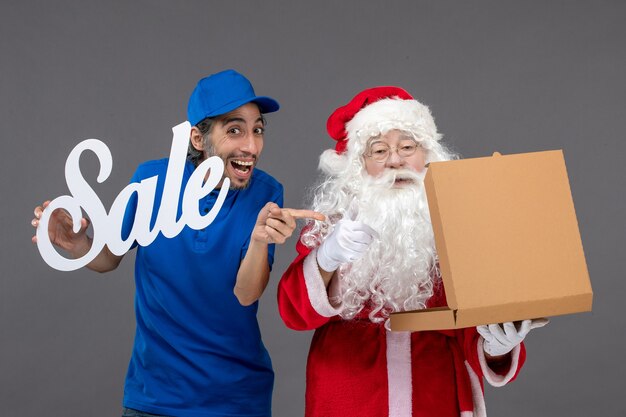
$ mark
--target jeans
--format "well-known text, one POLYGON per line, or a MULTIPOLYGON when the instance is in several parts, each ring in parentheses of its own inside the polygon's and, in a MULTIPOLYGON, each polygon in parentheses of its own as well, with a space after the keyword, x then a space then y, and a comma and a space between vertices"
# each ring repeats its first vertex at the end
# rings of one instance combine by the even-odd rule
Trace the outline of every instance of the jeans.
POLYGON ((165 417, 167 416, 158 415, 145 412, 137 410, 124 407, 122 417, 165 417))

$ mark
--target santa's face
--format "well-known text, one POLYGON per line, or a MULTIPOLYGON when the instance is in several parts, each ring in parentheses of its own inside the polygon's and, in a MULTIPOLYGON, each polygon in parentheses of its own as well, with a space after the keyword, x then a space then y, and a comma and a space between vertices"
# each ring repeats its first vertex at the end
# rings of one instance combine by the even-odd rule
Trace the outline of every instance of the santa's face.
MULTIPOLYGON (((383 135, 370 139, 364 157, 364 163, 366 171, 370 176, 376 177, 380 176, 387 170, 391 170, 406 169, 421 173, 425 170, 426 156, 426 152, 413 137, 399 130, 393 130, 389 131, 383 135)), ((397 177, 393 187, 402 187, 414 185, 412 178, 397 177)))

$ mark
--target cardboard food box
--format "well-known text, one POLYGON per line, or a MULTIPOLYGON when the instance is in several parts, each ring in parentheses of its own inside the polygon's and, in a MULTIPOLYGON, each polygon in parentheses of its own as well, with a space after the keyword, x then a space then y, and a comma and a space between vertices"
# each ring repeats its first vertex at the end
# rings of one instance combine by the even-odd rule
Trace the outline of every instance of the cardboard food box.
POLYGON ((495 154, 490 157, 431 163, 425 178, 425 184, 448 307, 391 314, 391 328, 396 331, 441 330, 591 311, 592 293, 562 150, 510 155, 495 154))

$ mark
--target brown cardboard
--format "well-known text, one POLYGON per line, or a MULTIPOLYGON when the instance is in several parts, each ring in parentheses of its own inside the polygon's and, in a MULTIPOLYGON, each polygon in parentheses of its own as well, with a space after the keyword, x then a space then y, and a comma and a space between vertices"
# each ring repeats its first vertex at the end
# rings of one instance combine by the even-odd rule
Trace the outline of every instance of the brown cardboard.
POLYGON ((592 304, 592 293, 562 150, 511 155, 495 155, 490 157, 431 163, 426 174, 425 183, 440 265, 449 308, 424 310, 391 314, 391 330, 441 330, 590 311, 592 304))

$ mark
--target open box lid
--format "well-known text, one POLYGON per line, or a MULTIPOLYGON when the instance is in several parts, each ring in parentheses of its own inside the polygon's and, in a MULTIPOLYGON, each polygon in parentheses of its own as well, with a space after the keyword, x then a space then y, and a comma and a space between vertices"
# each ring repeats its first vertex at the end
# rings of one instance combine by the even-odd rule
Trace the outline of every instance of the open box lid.
POLYGON ((430 163, 425 179, 425 184, 442 277, 449 307, 391 314, 391 330, 440 330, 590 311, 592 303, 592 292, 562 151, 558 150, 503 156, 497 153, 490 157, 430 163))

